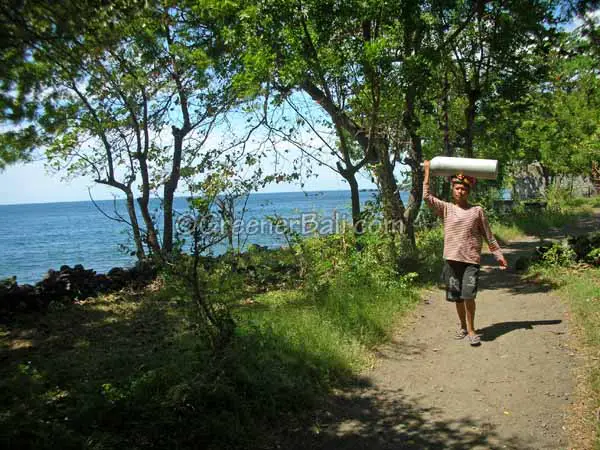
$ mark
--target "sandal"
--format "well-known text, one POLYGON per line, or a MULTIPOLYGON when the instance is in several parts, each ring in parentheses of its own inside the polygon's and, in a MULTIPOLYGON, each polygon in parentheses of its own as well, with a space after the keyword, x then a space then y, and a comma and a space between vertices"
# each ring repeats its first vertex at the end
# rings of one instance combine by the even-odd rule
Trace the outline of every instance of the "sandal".
POLYGON ((475 334, 476 335, 468 335, 469 342, 471 346, 478 346, 481 344, 481 340, 479 335, 475 334))
POLYGON ((463 328, 459 328, 456 332, 455 335, 455 339, 459 339, 458 340, 465 338, 468 334, 467 330, 463 328))

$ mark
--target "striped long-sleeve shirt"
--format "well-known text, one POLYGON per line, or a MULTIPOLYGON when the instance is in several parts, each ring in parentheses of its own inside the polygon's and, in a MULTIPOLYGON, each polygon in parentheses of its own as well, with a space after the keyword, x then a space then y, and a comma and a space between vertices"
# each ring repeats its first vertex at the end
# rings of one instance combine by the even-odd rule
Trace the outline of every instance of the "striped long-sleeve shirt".
POLYGON ((444 228, 444 259, 469 263, 479 264, 483 238, 485 238, 490 250, 498 260, 502 257, 502 252, 492 233, 483 209, 479 206, 469 206, 464 209, 454 204, 440 200, 431 194, 428 183, 423 185, 423 191, 424 199, 437 215, 443 218, 444 228))

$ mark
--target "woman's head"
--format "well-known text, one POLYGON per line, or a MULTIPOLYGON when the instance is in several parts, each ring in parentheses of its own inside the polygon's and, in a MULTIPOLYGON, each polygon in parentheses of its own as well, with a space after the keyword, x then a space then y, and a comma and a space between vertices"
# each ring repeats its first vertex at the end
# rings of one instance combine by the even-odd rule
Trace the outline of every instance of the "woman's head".
POLYGON ((476 181, 475 177, 468 176, 460 173, 451 177, 452 189, 452 196, 454 200, 457 204, 466 204, 471 188, 475 185, 476 181))

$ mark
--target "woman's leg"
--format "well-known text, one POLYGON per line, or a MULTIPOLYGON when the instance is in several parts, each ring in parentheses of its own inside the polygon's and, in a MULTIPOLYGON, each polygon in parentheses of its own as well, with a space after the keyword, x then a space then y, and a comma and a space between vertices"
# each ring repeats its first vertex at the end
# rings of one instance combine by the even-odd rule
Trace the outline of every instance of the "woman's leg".
POLYGON ((474 323, 476 307, 475 300, 473 299, 464 300, 464 307, 466 310, 466 327, 468 334, 472 336, 475 335, 475 330, 474 323))
POLYGON ((455 301, 456 309, 459 318, 461 329, 466 330, 467 330, 466 312, 465 303, 464 301, 457 301, 456 303, 455 301))
POLYGON ((475 300, 478 288, 478 282, 480 266, 479 265, 469 264, 465 269, 463 276, 462 283, 461 295, 464 300, 466 312, 467 330, 469 336, 475 336, 475 328, 474 324, 476 307, 475 300))

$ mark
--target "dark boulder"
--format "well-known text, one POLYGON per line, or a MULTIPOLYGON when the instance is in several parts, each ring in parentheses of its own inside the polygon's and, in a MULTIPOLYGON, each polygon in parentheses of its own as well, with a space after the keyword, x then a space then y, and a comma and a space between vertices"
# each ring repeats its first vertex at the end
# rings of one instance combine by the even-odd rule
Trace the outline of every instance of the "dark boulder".
POLYGON ((20 285, 16 282, 16 277, 0 280, 0 315, 6 315, 14 312, 37 311, 46 311, 50 304, 56 305, 70 303, 103 293, 119 290, 127 286, 141 288, 153 280, 158 275, 158 267, 150 261, 142 261, 130 269, 118 267, 112 269, 106 274, 97 274, 94 270, 86 269, 80 264, 74 266, 62 265, 58 271, 50 269, 41 280, 33 286, 28 284, 20 285))

